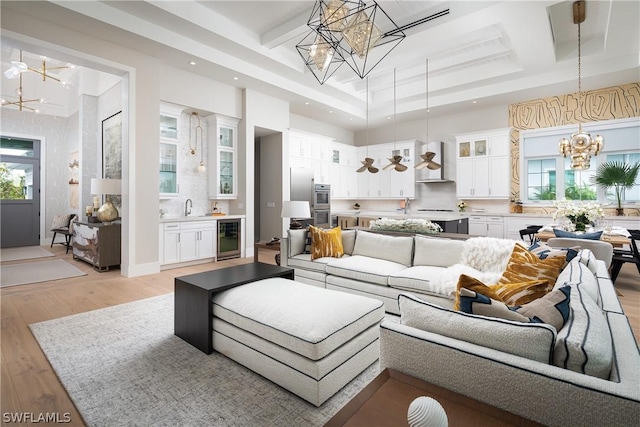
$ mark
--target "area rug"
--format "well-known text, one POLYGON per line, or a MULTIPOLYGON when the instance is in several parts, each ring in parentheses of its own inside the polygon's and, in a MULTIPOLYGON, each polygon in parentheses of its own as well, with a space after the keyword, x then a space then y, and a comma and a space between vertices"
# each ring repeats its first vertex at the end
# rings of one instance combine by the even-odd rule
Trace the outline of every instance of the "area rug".
POLYGON ((0 249, 0 261, 3 262, 14 261, 47 257, 53 257, 54 254, 43 248, 39 246, 26 246, 24 247, 6 248, 0 249))
POLYGON ((372 365, 326 402, 318 408, 218 353, 206 355, 173 334, 174 294, 161 296, 30 325, 32 332, 87 425, 92 426, 282 426, 290 427, 322 425, 379 373, 379 363, 372 365))
POLYGON ((22 263, 17 264, 3 265, 0 268, 0 287, 6 287, 34 283, 39 282, 56 280, 87 275, 88 274, 74 266, 63 260, 52 260, 22 263))

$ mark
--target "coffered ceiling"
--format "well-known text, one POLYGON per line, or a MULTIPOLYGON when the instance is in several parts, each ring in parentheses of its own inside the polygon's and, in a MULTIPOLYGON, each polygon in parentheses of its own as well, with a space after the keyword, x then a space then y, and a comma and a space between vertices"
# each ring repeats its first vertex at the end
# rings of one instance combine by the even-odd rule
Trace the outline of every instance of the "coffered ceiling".
MULTIPOLYGON (((369 75, 370 124, 380 123, 394 112, 393 68, 397 69, 395 104, 399 121, 425 117, 426 98, 425 62, 429 61, 429 103, 431 117, 577 91, 577 27, 572 20, 572 1, 452 1, 382 0, 377 3, 399 27, 439 12, 448 11, 445 15, 404 31, 407 36, 369 75)), ((310 30, 306 25, 315 1, 107 1, 1 2, 3 25, 7 11, 15 10, 85 32, 96 33, 115 42, 161 58, 164 63, 214 78, 230 85, 251 88, 288 100, 293 113, 357 130, 365 127, 365 82, 344 64, 328 81, 321 86, 303 62, 295 47, 310 30)), ((639 81, 640 2, 632 1, 587 1, 586 21, 582 24, 582 62, 583 90, 639 81)), ((3 42, 2 60, 3 72, 16 49, 5 49, 3 42)), ((3 98, 6 83, 3 76, 3 98)))

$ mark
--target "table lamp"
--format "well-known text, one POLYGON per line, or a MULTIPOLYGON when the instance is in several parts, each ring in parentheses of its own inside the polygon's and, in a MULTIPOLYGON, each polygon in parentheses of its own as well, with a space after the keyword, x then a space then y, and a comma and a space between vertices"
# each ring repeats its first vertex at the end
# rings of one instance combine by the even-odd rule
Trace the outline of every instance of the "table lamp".
POLYGON ((102 222, 111 222, 116 220, 119 215, 118 211, 112 203, 110 199, 110 195, 117 195, 121 194, 121 179, 105 179, 93 178, 91 181, 91 194, 96 195, 106 195, 106 202, 98 209, 97 216, 98 220, 102 222))
POLYGON ((283 201, 281 216, 284 218, 291 218, 290 229, 302 229, 302 224, 295 219, 311 218, 310 210, 310 206, 308 201, 283 201))

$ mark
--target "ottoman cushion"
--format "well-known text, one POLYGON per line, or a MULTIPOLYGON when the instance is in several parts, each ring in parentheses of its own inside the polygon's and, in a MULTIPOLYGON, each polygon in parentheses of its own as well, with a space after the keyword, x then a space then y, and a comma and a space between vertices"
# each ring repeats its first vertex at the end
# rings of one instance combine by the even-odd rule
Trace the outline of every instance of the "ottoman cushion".
POLYGON ((384 304, 377 300, 335 291, 327 290, 281 278, 270 278, 247 284, 216 294, 213 299, 213 315, 235 326, 312 360, 319 360, 384 318, 384 304))

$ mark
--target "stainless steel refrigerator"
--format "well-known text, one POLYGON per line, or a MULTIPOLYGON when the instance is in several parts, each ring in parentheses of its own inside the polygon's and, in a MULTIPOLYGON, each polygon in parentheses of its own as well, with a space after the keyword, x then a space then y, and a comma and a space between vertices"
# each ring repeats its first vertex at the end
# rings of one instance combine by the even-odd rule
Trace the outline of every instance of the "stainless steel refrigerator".
POLYGON ((330 185, 326 184, 315 184, 314 179, 314 170, 306 168, 290 168, 290 200, 295 201, 307 201, 309 202, 312 219, 299 219, 302 224, 311 224, 317 227, 326 228, 330 228, 330 185))

